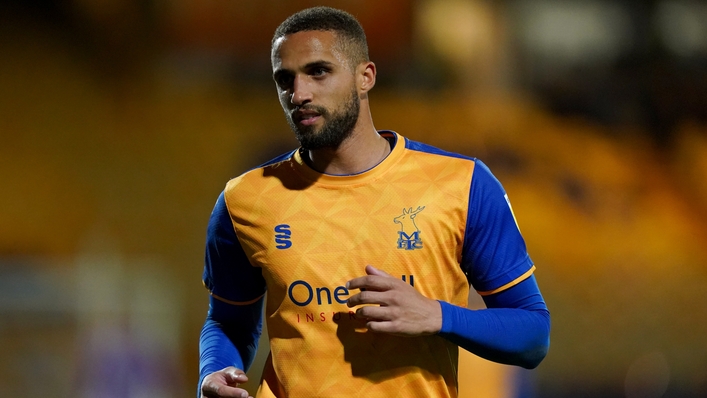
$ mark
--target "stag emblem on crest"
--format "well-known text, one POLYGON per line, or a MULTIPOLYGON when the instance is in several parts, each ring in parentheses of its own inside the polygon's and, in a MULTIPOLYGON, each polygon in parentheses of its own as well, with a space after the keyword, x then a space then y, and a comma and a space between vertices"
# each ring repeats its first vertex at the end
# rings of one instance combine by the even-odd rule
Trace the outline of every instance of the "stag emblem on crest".
POLYGON ((393 219, 395 223, 400 224, 400 229, 398 232, 398 236, 397 245, 398 249, 411 250, 423 248, 423 243, 420 236, 421 232, 415 222, 417 214, 424 210, 425 206, 419 206, 414 211, 411 207, 403 210, 403 214, 398 216, 393 219))

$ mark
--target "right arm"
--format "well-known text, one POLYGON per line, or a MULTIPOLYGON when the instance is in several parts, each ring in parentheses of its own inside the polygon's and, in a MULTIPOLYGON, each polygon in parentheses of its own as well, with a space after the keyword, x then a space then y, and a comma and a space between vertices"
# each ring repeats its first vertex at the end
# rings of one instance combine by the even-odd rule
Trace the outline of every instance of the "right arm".
POLYGON ((252 267, 238 240, 222 193, 219 197, 211 215, 208 228, 203 282, 211 294, 209 311, 200 336, 200 363, 199 396, 210 397, 247 397, 245 390, 234 387, 247 380, 244 373, 250 366, 254 358, 262 328, 262 309, 264 301, 265 284, 260 268, 252 267))

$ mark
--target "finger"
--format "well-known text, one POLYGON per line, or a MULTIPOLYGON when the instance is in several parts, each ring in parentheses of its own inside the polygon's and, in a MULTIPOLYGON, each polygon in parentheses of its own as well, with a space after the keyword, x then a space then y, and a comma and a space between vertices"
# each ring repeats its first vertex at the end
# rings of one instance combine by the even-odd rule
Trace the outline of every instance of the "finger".
POLYGON ((248 377, 242 370, 234 367, 229 367, 224 370, 224 374, 226 381, 229 385, 236 385, 244 383, 248 381, 248 377))
POLYGON ((346 285, 347 289, 361 289, 377 291, 384 291, 392 289, 395 285, 398 280, 393 278, 385 277, 378 275, 368 275, 366 276, 358 277, 348 281, 346 285))
POLYGON ((215 383, 210 383, 202 386, 202 396, 209 398, 247 398, 250 396, 246 390, 239 388, 230 386, 214 384, 215 383))
POLYGON ((356 310, 356 316, 369 320, 374 321, 388 321, 392 320, 392 313, 389 307, 371 306, 365 306, 356 310))
POLYGON ((388 305, 388 295, 384 292, 375 291, 371 290, 366 290, 349 297, 347 301, 348 308, 364 304, 369 304, 388 305))
POLYGON ((391 277, 392 279, 392 276, 386 272, 382 270, 378 269, 371 265, 367 265, 365 269, 365 270, 368 275, 374 275, 378 276, 391 277))
POLYGON ((367 329, 373 332, 380 333, 393 333, 393 325, 391 321, 369 321, 366 325, 367 329))

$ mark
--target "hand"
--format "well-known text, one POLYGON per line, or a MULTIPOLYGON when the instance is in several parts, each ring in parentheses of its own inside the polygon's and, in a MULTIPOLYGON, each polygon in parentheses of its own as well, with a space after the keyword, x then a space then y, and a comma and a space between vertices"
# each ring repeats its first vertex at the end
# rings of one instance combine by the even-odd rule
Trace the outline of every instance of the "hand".
POLYGON ((442 328, 442 316, 441 305, 435 300, 425 297, 407 283, 367 264, 366 269, 367 276, 359 277, 351 280, 346 284, 347 289, 366 289, 348 298, 347 307, 352 307, 363 304, 376 304, 380 306, 364 306, 356 310, 356 316, 366 318, 368 329, 372 331, 407 336, 415 336, 435 334, 442 328))
POLYGON ((246 390, 237 387, 241 384, 249 380, 243 371, 234 367, 228 367, 210 374, 205 377, 202 383, 201 390, 201 398, 252 398, 246 390))

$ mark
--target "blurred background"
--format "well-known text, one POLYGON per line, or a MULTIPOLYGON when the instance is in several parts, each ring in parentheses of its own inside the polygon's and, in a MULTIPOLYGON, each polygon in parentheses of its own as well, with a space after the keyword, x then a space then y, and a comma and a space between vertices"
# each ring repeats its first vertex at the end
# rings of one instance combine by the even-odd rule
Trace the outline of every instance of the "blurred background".
POLYGON ((707 397, 707 2, 682 0, 629 1, 571 0, 345 0, 322 2, 299 0, 5 0, 0 6, 0 391, 0 397, 193 397, 198 375, 198 337, 207 309, 207 292, 201 285, 205 231, 211 208, 228 179, 297 145, 282 115, 270 75, 269 44, 274 28, 295 10, 322 3, 348 10, 362 22, 379 75, 371 102, 376 127, 484 160, 506 187, 537 270, 536 274, 554 319, 550 354, 537 370, 526 372, 469 358, 469 370, 459 375, 467 397, 707 397))

